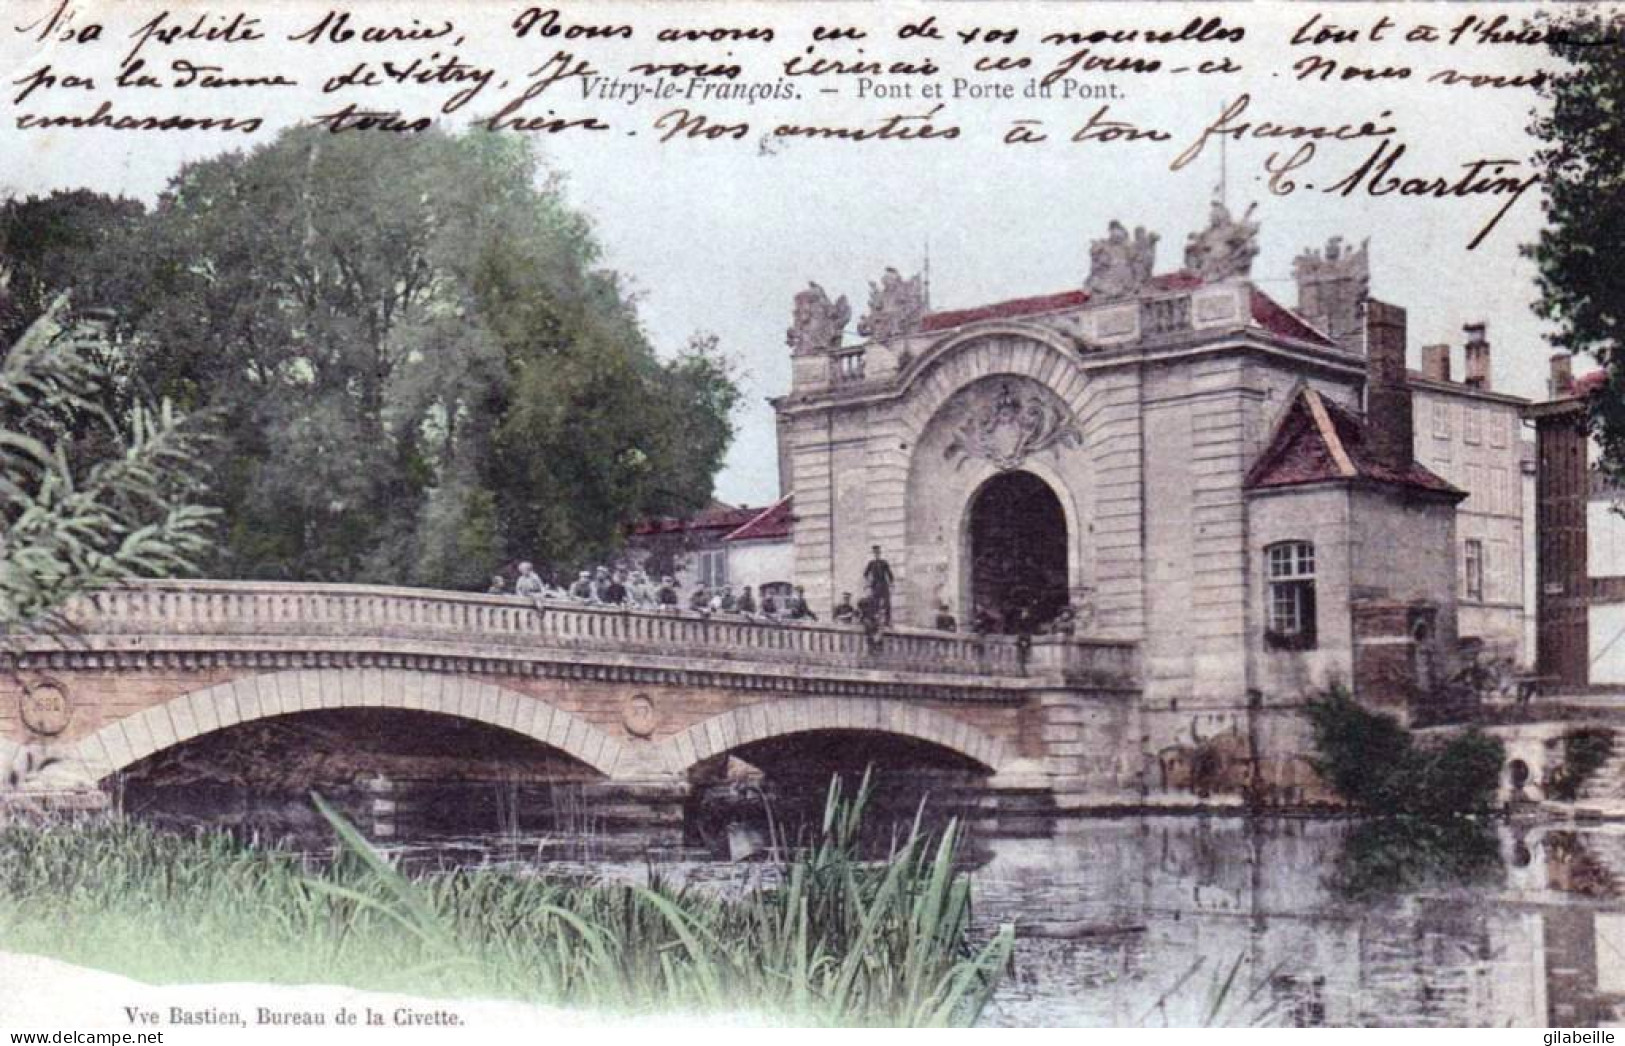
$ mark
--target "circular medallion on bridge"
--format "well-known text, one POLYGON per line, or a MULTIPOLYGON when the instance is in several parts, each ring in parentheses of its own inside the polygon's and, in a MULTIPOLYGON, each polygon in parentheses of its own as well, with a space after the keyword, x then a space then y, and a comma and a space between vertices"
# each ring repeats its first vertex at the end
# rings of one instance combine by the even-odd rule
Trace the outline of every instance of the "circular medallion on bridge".
POLYGON ((63 687, 55 682, 43 682, 26 685, 19 703, 22 722, 33 733, 44 736, 56 736, 66 729, 72 716, 72 706, 63 687))
POLYGON ((627 700, 623 712, 623 723, 628 732, 640 738, 647 738, 654 732, 658 724, 658 716, 654 703, 646 694, 637 694, 627 700))

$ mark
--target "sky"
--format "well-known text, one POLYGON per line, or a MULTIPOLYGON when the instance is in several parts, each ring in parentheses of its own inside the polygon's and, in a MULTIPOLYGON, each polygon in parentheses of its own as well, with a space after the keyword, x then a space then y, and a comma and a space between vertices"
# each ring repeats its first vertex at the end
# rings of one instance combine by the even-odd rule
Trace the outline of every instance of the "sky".
MULTIPOLYGON (((1534 267, 1518 251, 1540 231, 1538 191, 1526 192, 1475 250, 1465 248, 1504 200, 1327 194, 1323 187, 1357 168, 1375 140, 1323 142, 1290 196, 1270 192, 1264 163, 1297 146, 1251 136, 1212 145, 1181 171, 1170 161, 1243 94, 1250 100, 1241 118, 1293 125, 1390 124, 1407 148, 1395 174, 1457 177, 1472 159, 1527 160, 1536 145, 1524 133, 1537 97, 1525 87, 1467 89, 1425 81, 1437 70, 1509 75, 1533 72, 1545 53, 1533 47, 1408 44, 1394 39, 1408 26, 1524 12, 1522 5, 1262 5, 1201 7, 1246 27, 1246 39, 1225 51, 1243 72, 1215 77, 1079 74, 1078 84, 1120 87, 1120 99, 1020 99, 1029 72, 980 78, 1018 91, 1017 100, 919 99, 920 76, 871 77, 878 86, 914 85, 914 99, 876 99, 850 75, 795 80, 813 103, 691 104, 714 122, 749 122, 744 140, 661 140, 654 118, 676 104, 586 103, 569 83, 532 102, 571 116, 602 112, 615 131, 537 136, 537 149, 566 183, 568 200, 592 217, 608 266, 630 277, 649 336, 662 352, 676 351, 697 331, 713 331, 739 367, 746 395, 717 496, 734 503, 764 504, 778 494, 771 397, 788 391, 789 359, 785 339, 794 294, 813 279, 863 312, 870 284, 890 265, 912 274, 930 253, 931 306, 942 310, 1081 287, 1091 245, 1113 219, 1159 233, 1158 271, 1178 269, 1186 235, 1202 226, 1219 183, 1233 211, 1255 203, 1262 228, 1252 279, 1286 306, 1294 303, 1293 256, 1334 236, 1370 242, 1373 295, 1408 308, 1413 366, 1424 343, 1451 342, 1459 374, 1463 323, 1487 322, 1497 388, 1524 396, 1543 396, 1549 348, 1532 310, 1534 267), (931 120, 963 128, 955 141, 790 141, 768 133, 787 120, 871 128, 889 115, 921 113, 941 103, 931 120), (1309 53, 1366 66, 1407 65, 1411 77, 1374 83, 1298 81, 1291 66, 1309 53), (1065 140, 1105 103, 1109 118, 1167 131, 1166 144, 1065 140), (1305 47, 1288 42, 1313 14, 1319 23, 1366 29, 1359 43, 1305 47), (1000 139, 1015 119, 1040 119, 1049 142, 1009 146, 1000 139), (1386 13, 1398 26, 1371 43, 1369 27, 1386 13)), ((108 92, 106 85, 150 9, 135 2, 76 8, 77 26, 105 18, 105 40, 81 46, 15 31, 48 15, 55 2, 19 0, 0 21, 0 65, 13 85, 0 125, 0 191, 23 195, 79 186, 153 201, 183 162, 272 138, 277 124, 330 110, 314 86, 335 69, 421 53, 270 42, 226 46, 148 41, 140 53, 161 69, 179 57, 253 76, 277 71, 299 80, 258 135, 18 129, 14 115, 89 113, 103 97, 133 113, 237 111, 243 91, 108 92), (45 66, 95 77, 95 91, 43 88, 17 104, 18 84, 45 66)), ((637 44, 593 41, 570 45, 611 74, 655 53, 646 42, 658 26, 774 25, 775 44, 692 45, 679 58, 742 62, 746 80, 783 84, 781 59, 800 50, 813 24, 870 26, 867 43, 820 43, 815 55, 887 62, 931 57, 953 72, 983 51, 896 37, 896 27, 934 15, 942 28, 1016 27, 1021 44, 1001 53, 1029 55, 1042 71, 1075 49, 1039 41, 1050 30, 1180 28, 1197 10, 1178 4, 971 4, 944 5, 801 4, 771 9, 730 4, 595 5, 592 22, 634 24, 637 44)), ((459 55, 515 78, 506 93, 493 84, 445 125, 488 114, 561 45, 555 40, 513 39, 512 19, 525 5, 480 3, 458 11, 459 55)), ((431 4, 355 4, 356 23, 432 23, 444 10, 431 4)), ((1094 46, 1094 54, 1157 56, 1168 66, 1220 55, 1213 47, 1094 46)), ((285 35, 328 10, 328 4, 282 5, 265 19, 285 35)), ((431 112, 447 89, 390 89, 389 105, 431 112)))

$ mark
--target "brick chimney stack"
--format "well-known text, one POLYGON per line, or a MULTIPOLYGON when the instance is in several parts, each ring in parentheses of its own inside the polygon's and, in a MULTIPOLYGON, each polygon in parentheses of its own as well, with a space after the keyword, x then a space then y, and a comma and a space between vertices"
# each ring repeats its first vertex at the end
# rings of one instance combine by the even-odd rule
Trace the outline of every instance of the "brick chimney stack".
POLYGON ((1368 446, 1379 463, 1399 471, 1407 471, 1414 461, 1414 427, 1411 390, 1408 383, 1406 361, 1407 317, 1404 309, 1372 299, 1365 303, 1365 324, 1367 363, 1366 414, 1368 446))
POLYGON ((1465 351, 1465 371, 1464 380, 1467 385, 1486 391, 1491 390, 1490 365, 1490 346, 1486 336, 1486 323, 1477 322, 1464 325, 1464 331, 1467 336, 1465 351))
POLYGON ((1428 379, 1443 382, 1450 382, 1450 364, 1451 350, 1449 344, 1435 344, 1422 347, 1422 371, 1428 379))
POLYGON ((1573 394, 1574 381, 1571 355, 1567 353, 1557 353, 1550 357, 1549 368, 1548 397, 1553 400, 1567 398, 1573 394))

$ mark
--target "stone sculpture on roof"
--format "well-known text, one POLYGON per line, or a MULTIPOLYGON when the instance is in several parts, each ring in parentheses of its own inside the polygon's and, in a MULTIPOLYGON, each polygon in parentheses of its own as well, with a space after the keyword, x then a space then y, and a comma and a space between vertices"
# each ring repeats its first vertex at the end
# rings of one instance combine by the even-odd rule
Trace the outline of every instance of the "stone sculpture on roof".
POLYGON ((896 268, 887 267, 879 283, 871 282, 868 310, 858 323, 857 332, 862 336, 883 341, 911 333, 919 328, 927 309, 923 276, 918 274, 906 280, 896 268))
POLYGON ((845 295, 832 302, 825 290, 815 282, 809 282, 808 288, 798 293, 794 298, 793 322, 787 333, 787 343, 796 355, 828 351, 839 349, 845 329, 851 318, 851 309, 845 295))
POLYGON ((1107 237, 1091 242, 1090 271, 1085 287, 1093 298, 1104 301, 1132 296, 1149 282, 1154 272, 1156 245, 1160 236, 1137 226, 1132 237, 1121 222, 1114 220, 1109 223, 1107 237))
POLYGON ((1209 223, 1206 228, 1189 236, 1185 251, 1185 269, 1208 282, 1216 282, 1249 275, 1252 262, 1259 251, 1257 240, 1260 224, 1252 218, 1257 204, 1251 205, 1239 219, 1233 218, 1223 201, 1215 200, 1211 206, 1209 223))

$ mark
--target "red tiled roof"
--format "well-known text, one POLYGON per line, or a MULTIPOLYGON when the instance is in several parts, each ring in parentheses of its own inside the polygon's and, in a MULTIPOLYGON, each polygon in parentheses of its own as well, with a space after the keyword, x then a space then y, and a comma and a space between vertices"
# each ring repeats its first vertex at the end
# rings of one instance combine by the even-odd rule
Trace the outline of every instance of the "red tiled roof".
POLYGON ((1581 397, 1586 396, 1594 390, 1607 384, 1607 374, 1601 368, 1590 372, 1574 380, 1572 396, 1581 397))
POLYGON ((1402 471, 1376 461, 1366 443, 1366 424, 1354 414, 1305 387, 1293 403, 1268 446, 1251 469, 1244 484, 1245 489, 1274 488, 1329 481, 1362 479, 1439 494, 1466 497, 1458 489, 1414 460, 1402 471))
POLYGON ((685 531, 706 530, 719 530, 730 532, 749 522, 762 512, 761 508, 746 506, 733 507, 718 502, 713 504, 690 518, 658 517, 642 520, 634 524, 630 530, 633 535, 644 536, 685 531))
POLYGON ((1025 316, 1080 307, 1089 301, 1090 295, 1081 289, 1046 295, 1013 299, 973 308, 927 314, 921 324, 922 331, 944 330, 984 320, 1025 316))
MULTIPOLYGON (((920 329, 926 332, 945 330, 980 321, 1038 315, 1082 307, 1091 300, 1090 294, 1082 289, 1044 295, 1012 299, 972 308, 927 314, 920 329)), ((1262 328, 1280 336, 1327 345, 1333 344, 1325 335, 1257 289, 1250 290, 1250 312, 1253 321, 1262 328)), ((1193 290, 1203 286, 1204 281, 1194 273, 1180 270, 1152 278, 1149 285, 1153 293, 1193 290)))
POLYGON ((1316 330, 1295 313, 1279 304, 1256 288, 1250 288, 1250 311, 1254 322, 1273 333, 1298 340, 1313 342, 1331 347, 1334 343, 1328 337, 1316 330))
POLYGON ((747 522, 724 537, 723 541, 766 540, 777 540, 789 537, 793 529, 792 494, 786 496, 760 512, 747 522))

